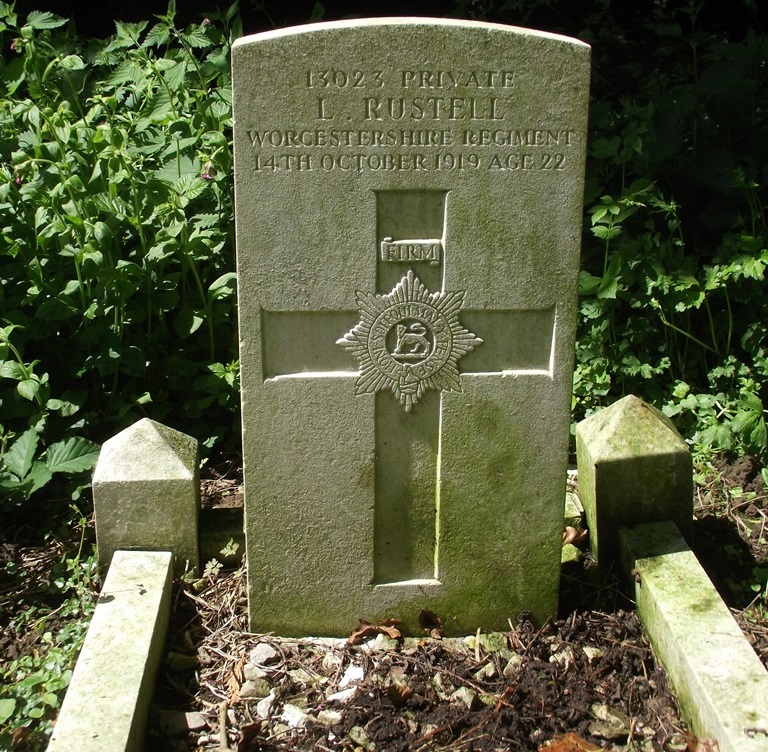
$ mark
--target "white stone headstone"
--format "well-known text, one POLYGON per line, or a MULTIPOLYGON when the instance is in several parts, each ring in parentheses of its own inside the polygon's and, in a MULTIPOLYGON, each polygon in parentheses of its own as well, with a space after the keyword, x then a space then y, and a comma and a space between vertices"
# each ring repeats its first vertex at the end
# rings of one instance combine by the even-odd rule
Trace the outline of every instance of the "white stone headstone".
POLYGON ((317 24, 238 39, 233 51, 236 198, 249 600, 252 628, 290 633, 345 634, 362 619, 400 618, 414 632, 422 608, 439 614, 448 634, 502 627, 524 609, 540 620, 556 612, 567 456, 589 76, 589 47, 573 39, 509 27, 470 22, 399 18, 317 24))

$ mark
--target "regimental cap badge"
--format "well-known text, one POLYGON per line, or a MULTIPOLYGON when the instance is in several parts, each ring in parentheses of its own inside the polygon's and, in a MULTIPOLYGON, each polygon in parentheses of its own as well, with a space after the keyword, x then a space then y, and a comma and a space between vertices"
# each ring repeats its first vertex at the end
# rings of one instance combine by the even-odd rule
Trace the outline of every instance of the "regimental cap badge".
POLYGON ((364 394, 389 388, 408 413, 428 389, 462 391, 457 363, 458 359, 484 342, 460 324, 459 315, 464 298, 464 291, 430 293, 410 269, 389 294, 383 295, 357 291, 356 300, 361 316, 361 322, 336 342, 351 352, 360 362, 360 373, 356 381, 356 394, 364 394))

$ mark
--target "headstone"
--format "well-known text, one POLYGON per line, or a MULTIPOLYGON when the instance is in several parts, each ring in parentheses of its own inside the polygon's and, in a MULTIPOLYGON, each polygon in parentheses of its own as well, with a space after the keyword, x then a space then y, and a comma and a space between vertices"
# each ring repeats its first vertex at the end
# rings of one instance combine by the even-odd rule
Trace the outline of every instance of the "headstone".
POLYGON ((114 551, 121 550, 170 551, 174 554, 176 574, 183 574, 186 569, 195 569, 199 567, 198 524, 200 494, 197 440, 150 419, 143 418, 104 443, 93 477, 93 490, 98 559, 103 571, 110 565, 114 551))
POLYGON ((636 396, 629 395, 580 422, 576 429, 579 494, 586 513, 592 557, 601 564, 608 565, 616 561, 619 554, 618 533, 620 527, 652 522, 673 521, 686 537, 691 535, 693 520, 693 480, 692 461, 689 448, 668 417, 636 396))
POLYGON ((236 200, 249 603, 252 628, 290 634, 346 634, 362 619, 400 618, 415 633, 422 608, 440 615, 447 634, 503 627, 523 609, 541 620, 556 612, 566 472, 589 74, 589 47, 575 40, 500 25, 414 18, 322 23, 239 39, 233 50, 236 200))

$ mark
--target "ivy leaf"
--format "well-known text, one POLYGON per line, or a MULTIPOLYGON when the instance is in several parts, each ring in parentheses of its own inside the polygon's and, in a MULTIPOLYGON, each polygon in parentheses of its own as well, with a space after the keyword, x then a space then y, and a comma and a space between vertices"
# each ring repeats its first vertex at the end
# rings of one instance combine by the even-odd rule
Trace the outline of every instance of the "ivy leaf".
POLYGON ((19 478, 24 478, 29 471, 32 465, 39 438, 37 433, 32 427, 18 437, 11 447, 3 456, 3 460, 7 468, 19 478))
POLYGON ((50 446, 46 453, 46 467, 52 472, 76 473, 92 469, 97 461, 100 449, 98 445, 82 437, 74 437, 57 443, 50 446))

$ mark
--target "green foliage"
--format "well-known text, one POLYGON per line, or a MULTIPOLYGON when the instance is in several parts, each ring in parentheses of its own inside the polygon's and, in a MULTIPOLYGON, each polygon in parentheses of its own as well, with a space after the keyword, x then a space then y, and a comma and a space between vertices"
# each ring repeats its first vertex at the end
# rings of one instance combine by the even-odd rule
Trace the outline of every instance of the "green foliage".
POLYGON ((116 33, 110 40, 84 43, 65 30, 66 21, 49 13, 31 12, 23 23, 10 4, 0 3, 0 32, 12 50, 2 65, 3 98, 0 102, 0 209, 4 218, 0 241, 0 444, 0 481, 16 501, 42 487, 51 473, 91 469, 92 445, 144 414, 168 422, 199 437, 209 447, 223 436, 236 437, 232 427, 238 406, 238 378, 233 319, 235 291, 232 195, 230 44, 236 31, 236 7, 182 30, 174 25, 174 4, 153 23, 116 23, 116 33))
MULTIPOLYGON (((714 449, 746 451, 768 461, 765 417, 768 298, 764 295, 768 248, 765 214, 768 155, 765 144, 768 72, 762 64, 768 54, 768 37, 749 34, 742 42, 729 43, 697 26, 700 3, 683 2, 655 9, 656 16, 632 32, 633 58, 611 68, 596 56, 586 197, 587 207, 580 288, 580 321, 574 389, 576 419, 627 393, 635 393, 663 408, 700 452, 714 449), (648 60, 648 65, 636 66, 635 59, 648 60)), ((588 33, 599 52, 603 41, 617 31, 607 3, 591 20, 588 33)))
MULTIPOLYGON (((2 63, 3 98, 0 102, 0 208, 5 219, 0 237, 0 481, 0 506, 19 504, 38 489, 72 478, 67 495, 78 496, 77 466, 87 471, 93 445, 144 414, 197 436, 206 448, 226 439, 235 442, 239 384, 236 347, 229 44, 240 33, 236 6, 183 29, 176 26, 173 1, 165 15, 139 23, 118 23, 110 40, 85 42, 72 35, 65 20, 38 10, 21 19, 10 4, 0 3, 0 35, 8 53, 2 63), (66 449, 72 461, 59 468, 58 454, 66 449)), ((604 2, 593 8, 579 35, 594 46, 593 86, 574 411, 575 420, 631 391, 663 408, 698 448, 745 450, 768 459, 765 416, 768 339, 765 284, 768 244, 764 206, 768 173, 766 36, 752 33, 734 43, 701 27, 699 2, 659 3, 636 23, 604 2)), ((511 21, 536 23, 536 14, 556 8, 551 0, 457 4, 457 14, 479 16, 497 9, 511 21)), ((316 2, 313 18, 323 17, 324 7, 316 2)))
MULTIPOLYGON (((11 634, 22 635, 36 647, 15 659, 0 665, 0 748, 15 749, 14 734, 24 738, 24 748, 30 750, 45 750, 53 722, 70 681, 75 661, 83 642, 94 606, 97 579, 96 554, 83 558, 86 519, 79 515, 81 535, 79 548, 73 556, 66 555, 54 566, 42 592, 35 593, 38 599, 42 595, 59 604, 54 610, 32 603, 18 609, 4 629, 11 634)), ((31 574, 14 562, 7 562, 1 574, 4 581, 17 581, 31 574)))

